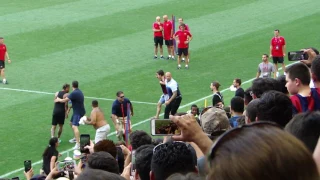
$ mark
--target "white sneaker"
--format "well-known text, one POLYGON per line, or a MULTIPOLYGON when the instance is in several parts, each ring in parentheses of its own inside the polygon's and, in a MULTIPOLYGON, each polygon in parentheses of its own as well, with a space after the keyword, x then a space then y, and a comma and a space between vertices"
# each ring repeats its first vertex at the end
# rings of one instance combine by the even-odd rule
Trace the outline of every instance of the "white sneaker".
POLYGON ((76 144, 73 149, 75 150, 80 149, 80 144, 76 143, 76 144))
POLYGON ((72 143, 76 143, 76 139, 74 138, 72 139, 70 139, 69 142, 72 143))
POLYGON ((276 72, 276 77, 279 77, 279 72, 276 72))
POLYGON ((285 77, 286 75, 286 73, 284 72, 285 77))
POLYGON ((58 142, 61 143, 61 139, 58 139, 58 142))

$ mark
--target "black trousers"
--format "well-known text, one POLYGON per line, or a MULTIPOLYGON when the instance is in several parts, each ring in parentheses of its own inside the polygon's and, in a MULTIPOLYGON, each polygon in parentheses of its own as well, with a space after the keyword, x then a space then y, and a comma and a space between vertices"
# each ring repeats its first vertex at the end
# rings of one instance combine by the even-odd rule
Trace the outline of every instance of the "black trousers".
POLYGON ((182 97, 180 96, 178 97, 176 97, 170 104, 166 106, 164 114, 164 119, 169 119, 169 115, 172 114, 170 115, 175 115, 181 103, 182 99, 182 97))

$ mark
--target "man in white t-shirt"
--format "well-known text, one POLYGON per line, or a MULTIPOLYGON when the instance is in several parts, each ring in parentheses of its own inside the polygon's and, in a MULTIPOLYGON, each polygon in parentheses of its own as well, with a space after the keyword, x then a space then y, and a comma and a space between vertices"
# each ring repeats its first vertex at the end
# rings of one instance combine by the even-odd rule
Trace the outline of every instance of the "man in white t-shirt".
POLYGON ((175 115, 180 105, 182 98, 178 85, 178 84, 172 77, 171 73, 169 72, 168 72, 165 74, 166 78, 165 83, 166 81, 166 86, 167 92, 169 96, 169 101, 168 99, 165 103, 166 106, 164 115, 164 119, 169 119, 169 115, 175 115))
POLYGON ((263 54, 262 57, 262 62, 258 65, 258 69, 257 73, 256 78, 271 78, 271 73, 273 73, 273 77, 276 78, 276 73, 275 68, 272 63, 271 64, 268 60, 268 56, 267 54, 263 54))

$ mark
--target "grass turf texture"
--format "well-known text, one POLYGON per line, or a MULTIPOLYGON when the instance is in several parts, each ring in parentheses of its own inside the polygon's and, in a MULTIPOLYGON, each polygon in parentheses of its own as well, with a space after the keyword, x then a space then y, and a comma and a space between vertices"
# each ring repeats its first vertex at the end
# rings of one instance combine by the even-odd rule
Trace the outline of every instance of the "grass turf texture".
MULTIPOLYGON (((123 90, 126 96, 132 100, 147 102, 157 102, 161 93, 160 88, 154 75, 158 69, 170 71, 179 84, 183 97, 182 106, 210 94, 209 85, 211 81, 218 80, 222 85, 221 89, 228 88, 234 78, 239 77, 244 81, 255 76, 257 65, 261 62, 261 53, 269 53, 269 43, 274 29, 280 29, 287 42, 287 52, 310 46, 320 47, 317 30, 320 26, 320 10, 313 8, 320 5, 320 1, 285 0, 280 2, 275 0, 264 0, 212 1, 208 0, 190 1, 149 0, 131 1, 100 1, 96 0, 66 1, 57 0, 49 1, 35 1, 24 3, 17 1, 0 0, 0 23, 0 36, 4 36, 13 63, 6 68, 9 85, 0 84, 0 88, 12 88, 51 92, 59 90, 63 83, 77 79, 85 95, 114 99, 116 91, 123 90), (190 45, 191 61, 189 70, 176 70, 176 61, 153 60, 153 40, 151 26, 156 16, 176 14, 176 19, 182 16, 190 27, 194 38, 190 45)), ((0 161, 0 176, 22 167, 24 160, 29 159, 33 162, 41 160, 41 155, 50 137, 51 118, 53 105, 53 95, 11 91, 0 89, 2 91, 0 113, 1 154, 0 161)), ((156 105, 134 104, 135 115, 132 119, 133 124, 149 118, 155 114, 156 105)), ((72 136, 72 129, 66 123, 59 152, 69 149, 73 146, 67 142, 72 136)), ((109 122, 112 101, 99 100, 100 105, 103 109, 109 122)), ((81 126, 79 132, 90 133, 94 138, 94 129, 89 126, 81 126)), ((234 93, 226 90, 223 94, 227 105, 234 93)), ((133 128, 149 131, 150 126, 148 122, 133 128)), ((85 100, 87 115, 91 111, 89 98, 85 100)), ((23 179, 22 171, 10 175, 9 177, 19 176, 23 179)), ((33 167, 35 174, 39 172, 40 164, 33 167)), ((181 112, 186 111, 190 106, 178 110, 181 112)), ((203 106, 204 101, 199 101, 198 105, 203 106)), ((252 83, 248 83, 243 86, 247 87, 252 83)), ((164 47, 165 57, 167 51, 164 47)))

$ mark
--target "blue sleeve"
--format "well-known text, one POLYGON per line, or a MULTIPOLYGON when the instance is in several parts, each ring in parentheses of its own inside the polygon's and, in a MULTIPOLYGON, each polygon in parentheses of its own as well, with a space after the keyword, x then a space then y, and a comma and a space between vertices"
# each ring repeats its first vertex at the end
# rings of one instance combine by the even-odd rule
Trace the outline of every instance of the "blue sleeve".
POLYGON ((73 92, 69 94, 68 97, 71 101, 72 100, 74 99, 74 92, 73 92))
POLYGON ((114 102, 112 105, 112 114, 116 115, 116 106, 114 102))

